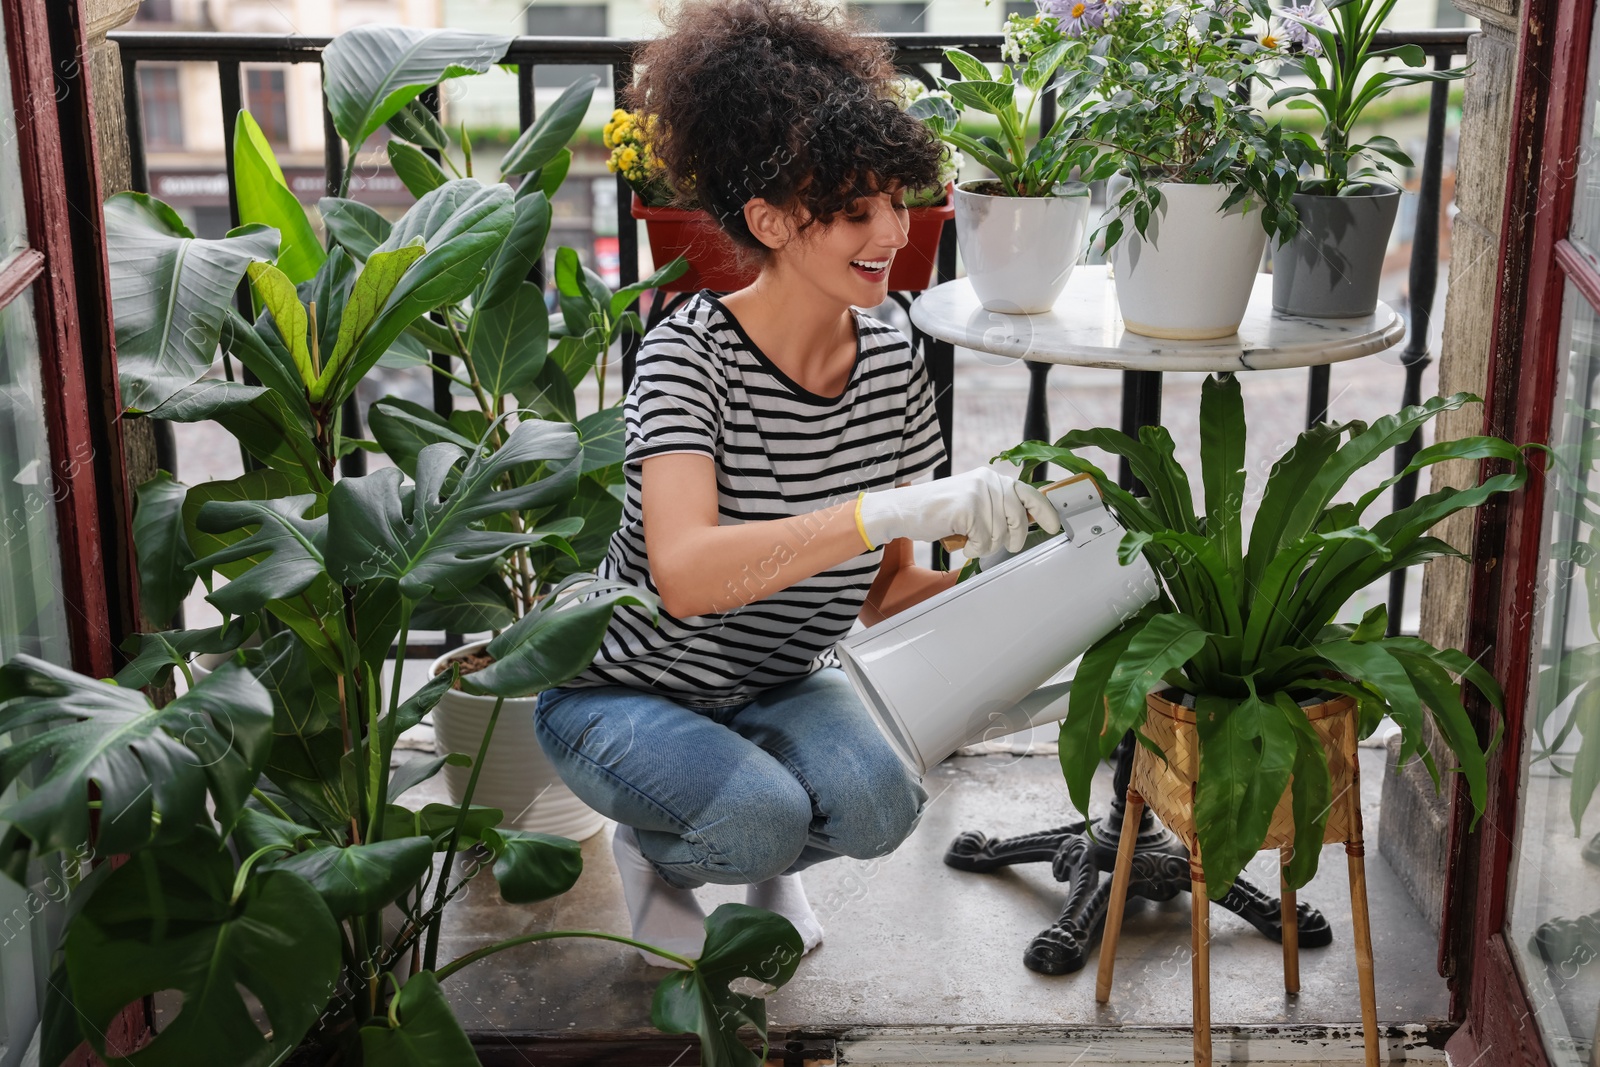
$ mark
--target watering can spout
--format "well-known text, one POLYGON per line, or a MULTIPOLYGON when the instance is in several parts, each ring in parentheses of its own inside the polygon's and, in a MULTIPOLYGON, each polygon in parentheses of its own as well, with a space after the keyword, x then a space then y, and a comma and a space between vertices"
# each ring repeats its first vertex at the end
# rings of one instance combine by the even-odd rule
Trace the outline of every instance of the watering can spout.
POLYGON ((1063 532, 1033 548, 988 565, 984 571, 878 624, 849 635, 835 646, 841 666, 878 726, 905 763, 919 777, 961 747, 1066 718, 1071 680, 1057 677, 1079 656, 1156 597, 1157 578, 1142 557, 1123 567, 1116 554, 1123 530, 1106 510, 1094 481, 1078 475, 1042 489, 1062 520, 1063 532))

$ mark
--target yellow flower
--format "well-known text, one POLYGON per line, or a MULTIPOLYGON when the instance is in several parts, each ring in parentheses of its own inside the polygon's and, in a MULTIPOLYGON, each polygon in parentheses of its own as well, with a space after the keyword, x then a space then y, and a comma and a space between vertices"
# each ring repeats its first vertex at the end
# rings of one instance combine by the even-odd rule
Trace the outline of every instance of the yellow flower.
POLYGON ((618 166, 626 175, 632 175, 637 167, 639 158, 637 149, 630 145, 620 148, 616 154, 618 166))
POLYGON ((1279 39, 1270 33, 1261 38, 1260 43, 1264 48, 1271 50, 1278 48, 1280 43, 1279 39))
POLYGON ((622 149, 615 149, 606 161, 606 166, 609 172, 615 173, 619 170, 618 161, 618 155, 622 149))

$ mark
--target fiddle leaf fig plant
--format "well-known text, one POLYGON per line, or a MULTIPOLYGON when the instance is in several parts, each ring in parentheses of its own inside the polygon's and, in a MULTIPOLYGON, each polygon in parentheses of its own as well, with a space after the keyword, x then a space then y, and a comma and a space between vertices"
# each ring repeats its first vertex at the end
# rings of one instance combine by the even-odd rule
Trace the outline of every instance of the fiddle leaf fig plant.
POLYGON ((1246 423, 1238 382, 1230 375, 1205 381, 1200 408, 1200 471, 1205 510, 1196 510, 1190 476, 1176 460, 1174 442, 1165 427, 1144 427, 1136 439, 1112 429, 1073 430, 1052 444, 1029 440, 1001 454, 1021 465, 1045 461, 1095 477, 1109 508, 1126 530, 1120 549, 1124 563, 1142 555, 1162 582, 1159 600, 1092 647, 1081 659, 1061 731, 1061 764, 1074 804, 1086 813, 1094 770, 1129 730, 1138 732, 1146 716, 1145 694, 1158 687, 1194 701, 1200 745, 1200 766, 1194 812, 1210 895, 1219 900, 1264 842, 1273 809, 1288 786, 1296 816, 1295 845, 1287 873, 1290 886, 1302 887, 1316 872, 1330 802, 1327 757, 1298 704, 1302 698, 1341 693, 1357 701, 1360 737, 1370 734, 1387 715, 1402 729, 1401 764, 1420 754, 1437 786, 1440 774, 1423 740, 1427 715, 1459 762, 1476 813, 1481 814, 1487 791, 1485 748, 1460 696, 1463 681, 1499 707, 1501 691, 1488 671, 1458 650, 1437 648, 1417 637, 1392 636, 1384 607, 1373 607, 1356 624, 1338 620, 1354 596, 1392 572, 1458 552, 1428 532, 1444 518, 1523 485, 1528 473, 1521 449, 1496 437, 1471 437, 1425 446, 1404 469, 1353 500, 1337 500, 1355 476, 1442 412, 1476 401, 1469 393, 1436 398, 1371 423, 1320 424, 1305 431, 1270 470, 1253 523, 1244 525, 1246 423), (1476 485, 1436 491, 1369 523, 1363 518, 1373 503, 1399 480, 1442 461, 1495 460, 1504 468, 1476 485), (1135 497, 1078 454, 1091 446, 1125 458, 1148 494, 1135 497))
MULTIPOLYGON (((566 171, 568 141, 595 88, 591 78, 542 115, 519 144, 520 186, 486 182, 465 176, 439 175, 397 221, 344 196, 321 201, 323 243, 250 116, 241 115, 234 159, 246 225, 219 241, 199 241, 160 200, 124 193, 106 203, 122 391, 136 416, 215 425, 238 440, 247 468, 240 476, 187 486, 166 473, 140 489, 135 541, 145 604, 168 626, 197 580, 222 624, 134 635, 116 679, 92 679, 22 656, 0 667, 1 861, 15 879, 38 857, 125 853, 126 864, 85 877, 53 962, 40 1062, 61 1064, 83 1040, 105 1058, 105 1030, 130 1003, 168 989, 182 993, 181 1008, 137 1054, 138 1063, 279 1063, 296 1051, 306 1063, 476 1065, 471 1043, 450 1009, 445 979, 520 939, 440 960, 440 932, 450 903, 488 869, 507 905, 541 901, 570 890, 583 868, 576 842, 500 827, 506 813, 471 800, 503 701, 563 684, 590 663, 618 604, 658 611, 653 593, 587 571, 615 527, 621 478, 615 406, 578 418, 573 389, 629 331, 643 332, 633 301, 682 265, 614 293, 568 249, 555 256, 562 315, 553 323, 531 274, 544 259, 552 196, 566 171), (496 699, 478 749, 394 762, 399 740, 455 685, 496 699), (495 631, 496 672, 444 671, 407 696, 398 666, 420 626, 495 631), (442 414, 390 397, 371 405, 372 442, 346 423, 348 408, 379 366, 425 366, 473 396, 474 407, 442 414), (460 802, 415 804, 402 795, 449 765, 472 767, 460 802), (394 465, 344 478, 338 460, 355 449, 388 449, 394 465), (186 691, 162 708, 138 689, 177 677, 186 691), (204 652, 223 661, 207 675, 190 662, 204 652), (250 312, 234 306, 240 283, 249 284, 250 312), (485 862, 454 863, 469 848, 485 862)), ((379 126, 428 150, 449 153, 450 136, 416 98, 438 80, 485 70, 504 54, 509 37, 367 26, 337 38, 324 54, 326 94, 351 163, 379 126)), ((758 998, 735 1011, 673 1012, 670 1025, 701 1036, 704 1063, 754 1065, 737 1028, 765 1021, 758 998)), ((774 985, 791 975, 799 937, 781 916, 722 912, 708 919, 708 939, 746 954, 794 953, 774 985)), ((736 966, 711 953, 688 974, 709 1005, 724 1005, 736 966)), ((603 931, 559 930, 541 937, 592 937, 661 950, 603 931)))

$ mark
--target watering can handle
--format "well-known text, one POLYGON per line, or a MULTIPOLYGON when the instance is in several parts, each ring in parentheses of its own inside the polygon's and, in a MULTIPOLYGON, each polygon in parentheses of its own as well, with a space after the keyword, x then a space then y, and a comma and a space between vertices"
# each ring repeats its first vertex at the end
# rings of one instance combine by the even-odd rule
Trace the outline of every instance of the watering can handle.
MULTIPOLYGON (((1088 475, 1074 475, 1041 488, 1044 493, 1051 497, 1064 524, 1069 515, 1081 509, 1088 500, 1098 505, 1100 501, 1098 488, 1088 475), (1065 496, 1059 498, 1052 496, 1055 492, 1087 480, 1094 493, 1082 501, 1074 500, 1070 504, 1065 496)), ((948 553, 962 549, 969 539, 964 534, 951 534, 940 538, 939 542, 948 553)))

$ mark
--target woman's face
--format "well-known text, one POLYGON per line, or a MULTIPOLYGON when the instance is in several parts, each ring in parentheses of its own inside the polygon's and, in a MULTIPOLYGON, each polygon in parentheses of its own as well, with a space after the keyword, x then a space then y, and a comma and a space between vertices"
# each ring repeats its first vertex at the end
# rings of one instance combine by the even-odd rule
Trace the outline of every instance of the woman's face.
POLYGON ((889 270, 896 252, 907 243, 909 217, 902 187, 893 186, 856 200, 827 224, 818 223, 800 230, 774 254, 786 272, 793 271, 842 304, 873 308, 887 298, 889 270))

